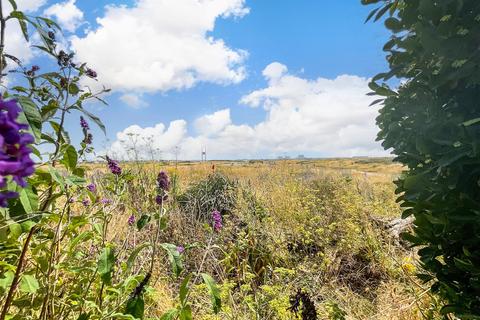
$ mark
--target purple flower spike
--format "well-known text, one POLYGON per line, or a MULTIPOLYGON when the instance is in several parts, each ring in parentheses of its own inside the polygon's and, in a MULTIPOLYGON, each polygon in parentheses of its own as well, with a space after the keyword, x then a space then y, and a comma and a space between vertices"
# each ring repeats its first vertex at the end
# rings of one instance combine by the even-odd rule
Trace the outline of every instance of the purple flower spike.
POLYGON ((88 130, 90 129, 88 124, 86 120, 81 116, 80 117, 80 125, 82 128, 83 129, 88 130))
POLYGON ((91 192, 94 193, 96 192, 96 185, 93 183, 90 184, 85 187, 91 192))
POLYGON ((155 199, 155 200, 158 205, 163 205, 161 204, 168 200, 168 195, 166 194, 162 195, 157 195, 155 199))
MULTIPOLYGON (((0 188, 5 188, 7 184, 7 176, 11 176, 12 180, 18 185, 22 187, 26 186, 25 178, 29 176, 35 171, 34 166, 34 162, 30 159, 31 150, 27 145, 34 142, 34 138, 30 134, 22 131, 28 129, 27 125, 16 122, 18 116, 22 110, 17 104, 15 100, 4 101, 0 96, 0 188)), ((5 191, 0 191, 0 206, 5 207, 8 205, 7 200, 18 196, 15 192, 5 191)))
POLYGON ((127 220, 129 226, 133 226, 135 222, 135 217, 136 216, 132 215, 128 218, 128 222, 127 220))
POLYGON ((122 170, 119 165, 118 162, 112 159, 107 156, 106 158, 108 165, 109 168, 112 173, 116 175, 121 175, 122 171, 122 170))
POLYGON ((213 225, 215 231, 217 232, 221 230, 223 226, 222 223, 222 218, 221 214, 218 210, 214 210, 212 213, 213 225))
POLYGON ((102 197, 101 202, 103 205, 108 205, 112 204, 112 200, 111 199, 103 198, 102 197))
POLYGON ((158 187, 160 190, 169 191, 170 187, 170 183, 169 178, 166 172, 162 171, 158 174, 157 181, 158 187))

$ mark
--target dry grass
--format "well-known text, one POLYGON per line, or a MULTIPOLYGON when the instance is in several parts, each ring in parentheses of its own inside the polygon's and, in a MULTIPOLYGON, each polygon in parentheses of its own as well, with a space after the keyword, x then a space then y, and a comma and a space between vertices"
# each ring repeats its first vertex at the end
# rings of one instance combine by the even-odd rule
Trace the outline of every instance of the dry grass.
MULTIPOLYGON (((119 242, 129 238, 132 244, 147 240, 150 231, 135 232, 125 224, 129 215, 151 210, 153 206, 154 180, 158 171, 164 170, 177 178, 174 198, 193 184, 206 178, 214 172, 222 174, 238 184, 235 209, 224 216, 224 229, 214 239, 215 248, 207 252, 201 245, 207 242, 210 235, 203 222, 195 219, 173 200, 169 208, 170 221, 168 231, 162 235, 164 241, 184 246, 197 242, 200 246, 185 253, 186 271, 197 271, 204 254, 208 259, 202 270, 211 273, 220 284, 223 297, 223 311, 218 315, 211 314, 204 286, 197 286, 192 297, 197 319, 294 319, 293 315, 287 310, 289 296, 301 288, 309 292, 315 302, 320 319, 336 319, 338 309, 346 313, 346 319, 422 319, 422 314, 435 309, 434 301, 414 279, 415 265, 415 253, 398 246, 393 238, 377 222, 399 217, 400 210, 395 200, 393 180, 401 173, 402 167, 386 159, 355 158, 346 159, 261 161, 231 161, 163 163, 123 163, 124 170, 132 172, 136 179, 129 188, 127 195, 109 208, 115 217, 112 238, 119 242)), ((158 316, 175 304, 178 282, 171 279, 165 258, 157 267, 156 280, 150 293, 151 303, 148 311, 151 316, 158 316)), ((104 164, 87 164, 90 174, 101 186, 104 164)))

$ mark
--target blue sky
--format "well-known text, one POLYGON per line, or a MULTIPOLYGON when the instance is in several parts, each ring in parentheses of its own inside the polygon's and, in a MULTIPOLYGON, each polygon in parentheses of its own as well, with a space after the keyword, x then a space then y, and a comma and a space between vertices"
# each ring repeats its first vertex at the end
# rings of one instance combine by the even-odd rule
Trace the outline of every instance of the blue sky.
MULTIPOLYGON (((65 34, 65 42, 99 73, 99 80, 113 88, 113 93, 105 97, 110 106, 90 105, 90 109, 103 119, 107 127, 107 139, 95 129, 95 146, 99 154, 107 152, 128 160, 130 146, 126 134, 130 132, 143 141, 154 141, 157 157, 170 158, 175 145, 181 147, 181 158, 199 159, 201 147, 206 147, 210 158, 270 158, 284 155, 339 156, 384 155, 382 149, 374 141, 376 129, 374 123, 376 109, 368 108, 367 78, 386 69, 382 47, 389 35, 381 23, 363 23, 371 7, 362 6, 359 0, 284 0, 208 0, 150 0, 128 1, 103 0, 93 1, 78 0, 60 1, 25 0, 30 6, 31 14, 46 14, 58 20, 69 30, 65 34)), ((68 122, 68 128, 77 142, 81 133, 78 127, 78 116, 74 115, 68 122)), ((32 51, 30 61, 45 65, 44 57, 32 51)), ((146 149, 141 141, 140 148, 146 149)))

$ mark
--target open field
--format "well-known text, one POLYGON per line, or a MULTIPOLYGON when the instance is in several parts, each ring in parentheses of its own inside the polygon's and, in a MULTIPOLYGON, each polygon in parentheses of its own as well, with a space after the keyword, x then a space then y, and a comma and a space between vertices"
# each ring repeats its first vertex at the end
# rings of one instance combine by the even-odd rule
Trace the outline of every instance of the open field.
MULTIPOLYGON (((393 179, 401 173, 402 167, 388 159, 357 158, 351 159, 257 161, 231 161, 160 163, 122 163, 125 174, 134 177, 121 198, 106 209, 114 216, 109 240, 127 248, 148 240, 152 237, 153 225, 138 231, 126 223, 131 214, 138 220, 144 212, 155 210, 155 177, 160 170, 165 170, 172 179, 172 187, 166 207, 169 218, 168 228, 161 234, 162 240, 186 248, 182 255, 186 272, 197 270, 211 274, 218 282, 222 298, 222 310, 217 316, 212 313, 204 284, 195 285, 192 290, 195 319, 296 319, 289 309, 292 298, 300 288, 313 301, 320 319, 420 319, 422 313, 435 313, 435 304, 412 276, 416 271, 415 253, 406 248, 388 231, 388 222, 400 216, 399 207, 395 200, 393 179), (222 213, 223 228, 216 233, 210 227, 211 213, 214 208, 222 213)), ((163 257, 157 267, 151 289, 147 290, 148 316, 159 316, 176 304, 179 281, 172 278, 167 258, 163 257)), ((88 171, 100 194, 107 195, 104 164, 91 164, 88 171)), ((140 272, 147 262, 148 255, 146 251, 143 259, 137 259, 134 269, 140 272)))

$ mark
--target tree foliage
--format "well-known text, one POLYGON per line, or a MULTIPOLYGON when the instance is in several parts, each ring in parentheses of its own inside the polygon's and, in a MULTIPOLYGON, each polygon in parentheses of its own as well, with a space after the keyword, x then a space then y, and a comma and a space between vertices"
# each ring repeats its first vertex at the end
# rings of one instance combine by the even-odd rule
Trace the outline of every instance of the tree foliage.
POLYGON ((480 2, 476 0, 362 0, 362 4, 374 4, 378 6, 366 20, 383 18, 386 27, 393 34, 383 48, 389 65, 389 70, 374 77, 370 85, 373 95, 383 96, 374 103, 384 103, 376 122, 380 128, 378 137, 385 149, 391 149, 397 160, 407 166, 408 170, 397 182, 399 199, 404 209, 403 217, 414 215, 414 233, 403 236, 414 245, 420 247, 419 256, 425 272, 419 276, 426 282, 432 281, 432 290, 445 299, 444 314, 453 313, 461 317, 480 316, 480 106, 480 2), (399 88, 393 89, 387 83, 391 78, 400 80, 399 88))

